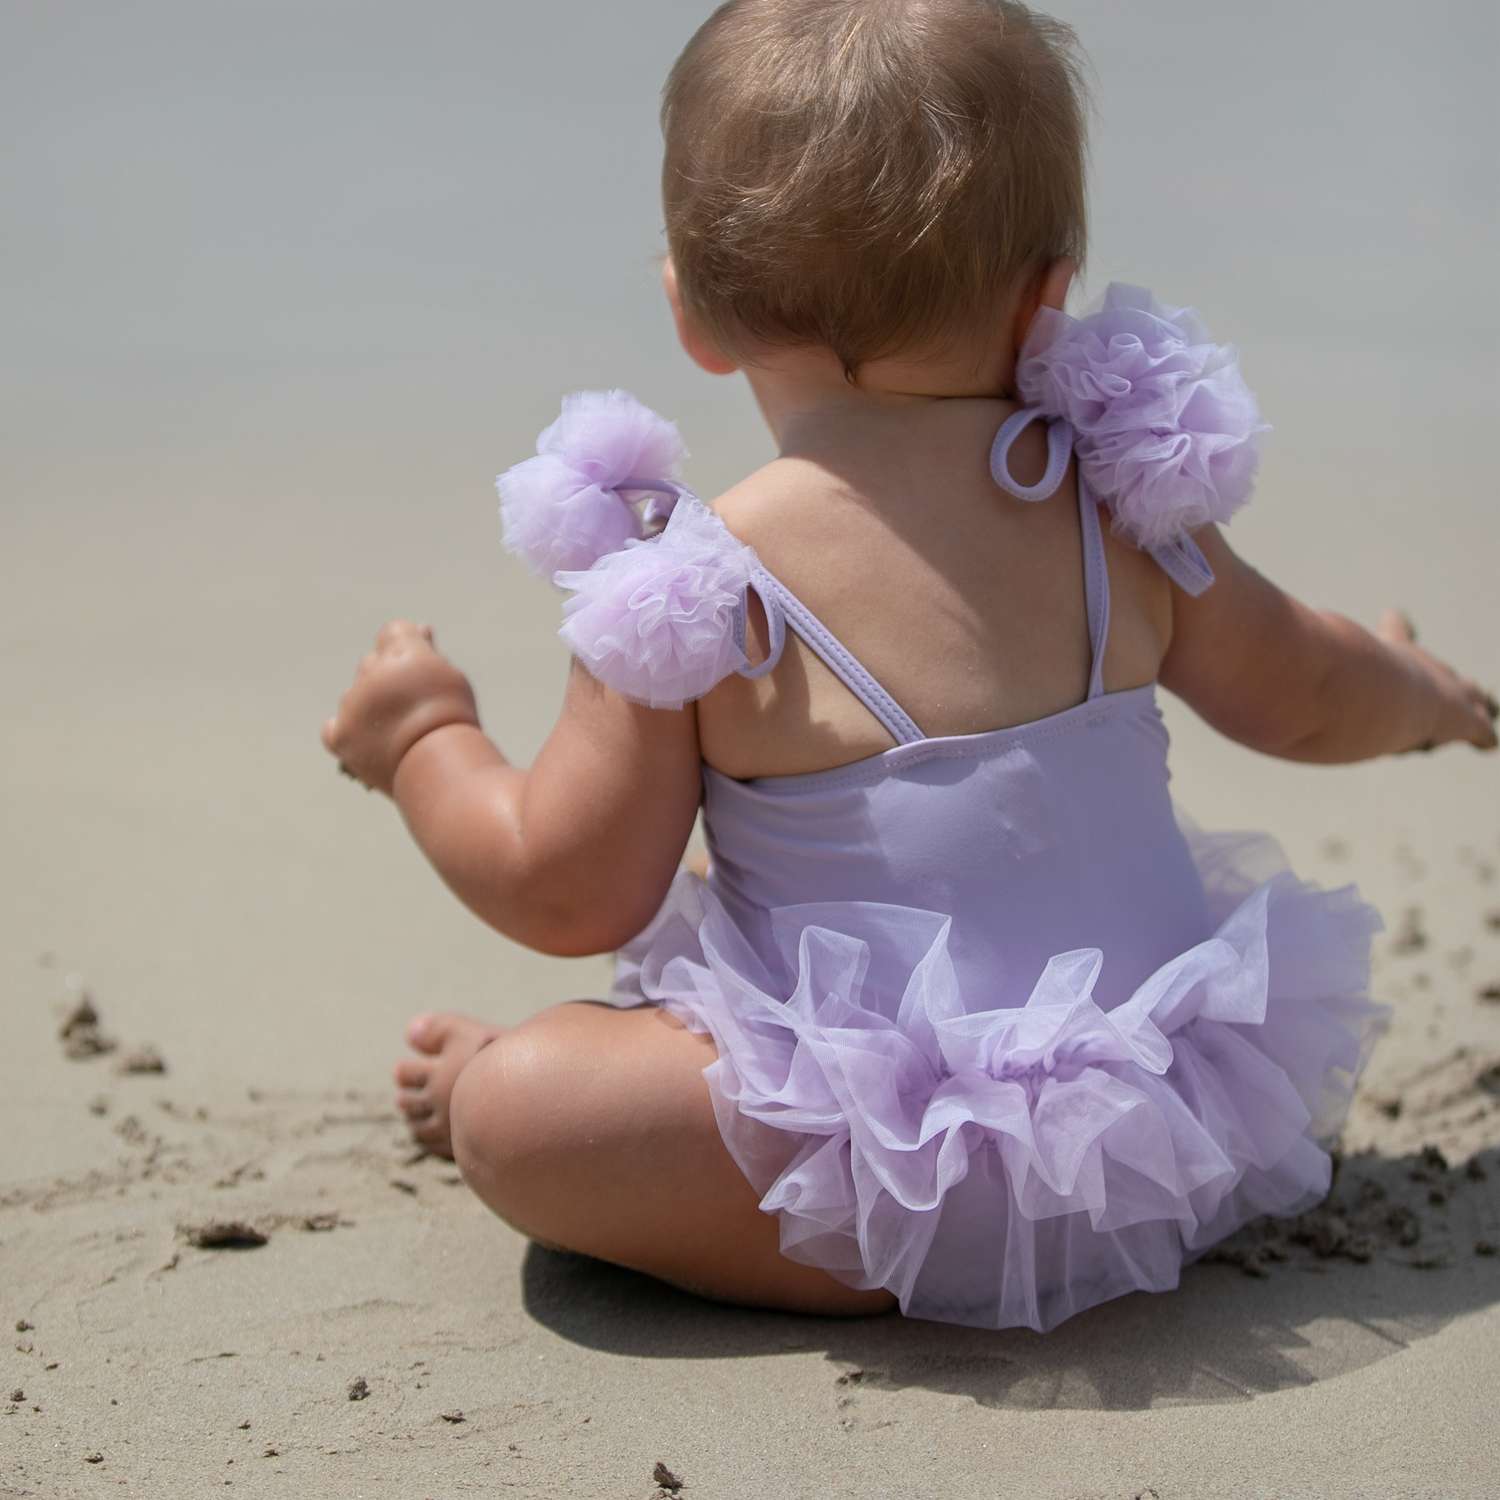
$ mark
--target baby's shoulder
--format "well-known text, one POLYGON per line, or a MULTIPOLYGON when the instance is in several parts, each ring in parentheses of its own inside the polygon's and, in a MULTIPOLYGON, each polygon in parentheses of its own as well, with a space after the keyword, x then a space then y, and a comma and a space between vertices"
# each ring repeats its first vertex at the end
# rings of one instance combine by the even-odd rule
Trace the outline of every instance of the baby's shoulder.
POLYGON ((830 484, 829 475, 815 464, 796 457, 777 457, 739 480, 706 504, 729 532, 750 546, 766 543, 788 527, 814 520, 808 495, 830 484))

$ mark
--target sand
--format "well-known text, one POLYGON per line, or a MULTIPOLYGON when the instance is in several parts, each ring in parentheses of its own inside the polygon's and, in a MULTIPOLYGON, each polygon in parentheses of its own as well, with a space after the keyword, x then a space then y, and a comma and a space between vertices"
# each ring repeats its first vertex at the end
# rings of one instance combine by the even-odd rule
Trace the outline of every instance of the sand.
MULTIPOLYGON (((1356 879, 1386 913, 1374 988, 1397 1012, 1352 1113, 1332 1203, 1300 1222, 1250 1229, 1168 1295, 1127 1297, 1040 1337, 901 1320, 830 1321, 715 1307, 625 1272, 531 1246, 476 1204, 449 1163, 414 1153, 392 1109, 385 1077, 411 1009, 450 1003, 512 1021, 543 1002, 599 988, 601 963, 547 963, 491 936, 458 909, 414 854, 392 812, 339 778, 316 744, 320 690, 341 676, 342 623, 307 601, 285 616, 205 614, 209 632, 158 626, 156 667, 124 670, 136 646, 75 651, 66 624, 19 659, 33 701, 52 698, 10 745, 3 952, 8 1044, 0 1055, 0 1318, 0 1485, 3 1495, 197 1495, 214 1486, 252 1494, 805 1497, 917 1494, 1089 1497, 1488 1495, 1500 1466, 1494 1411, 1500 1373, 1500 834, 1491 761, 1456 750, 1340 772, 1281 766, 1220 743, 1175 708, 1178 788, 1208 824, 1245 813, 1284 832, 1299 869, 1330 884, 1356 879)), ((532 643, 507 666, 517 720, 541 725, 552 708, 561 658, 545 617, 532 643)), ((161 606, 100 566, 90 606, 115 619, 161 606)), ((503 639, 524 638, 539 601, 523 586, 496 605, 503 639)), ((504 688, 490 651, 480 690, 493 703, 504 688)), ((197 576, 181 554, 167 580, 197 576)))
MULTIPOLYGON (((1359 884, 1386 914, 1374 988, 1397 1012, 1352 1112, 1333 1203, 1299 1224, 1248 1231, 1169 1295, 1119 1300, 1041 1337, 900 1320, 827 1321, 714 1307, 621 1271, 534 1248, 480 1209, 445 1162, 413 1156, 386 1080, 413 1010, 455 1006, 504 1022, 603 984, 604 966, 531 956, 480 928, 426 870, 391 811, 338 776, 316 732, 383 618, 423 618, 476 681, 489 730, 522 761, 546 734, 563 682, 555 598, 500 557, 490 485, 576 386, 624 383, 684 425, 696 487, 714 494, 767 451, 745 393, 686 368, 655 298, 655 84, 706 2, 592 7, 581 39, 575 8, 454 3, 439 25, 407 5, 219 8, 154 0, 130 8, 10 7, 0 20, 7 202, 0 567, 0 1496, 530 1496, 782 1500, 919 1495, 1075 1500, 1492 1496, 1500 1485, 1500 760, 1454 750, 1338 771, 1280 765, 1227 744, 1170 704, 1176 792, 1204 826, 1272 828, 1307 877, 1359 884), (558 58, 567 58, 569 110, 558 116, 558 58), (87 991, 96 1015, 59 1034, 87 991)), ((1392 602, 1492 687, 1500 680, 1490 427, 1494 424, 1491 7, 1467 0, 1421 28, 1395 3, 1342 0, 1299 13, 1296 62, 1260 11, 1080 3, 1055 8, 1081 26, 1100 77, 1093 292, 1113 275, 1198 304, 1216 333, 1237 340, 1274 431, 1259 493, 1230 536, 1273 579, 1368 622, 1392 602), (1155 182, 1172 213, 1142 212, 1155 182)))
POLYGON ((165 1072, 121 1072, 111 1052, 69 1059, 59 1033, 57 960, 39 952, 9 968, 15 1035, 6 1055, 5 1172, 0 1187, 0 1312, 8 1322, 0 1378, 0 1495, 181 1495, 225 1487, 260 1495, 878 1496, 912 1493, 972 1496, 1475 1495, 1494 1492, 1500 1274, 1500 1008, 1481 981, 1500 977, 1500 886, 1478 856, 1467 866, 1467 909, 1423 912, 1424 874, 1392 861, 1418 919, 1384 939, 1380 990, 1400 999, 1399 1048, 1388 1043, 1353 1114, 1331 1204, 1300 1221, 1252 1227, 1168 1296, 1130 1296, 1039 1337, 888 1318, 843 1322, 711 1306, 624 1271, 533 1247, 478 1207, 450 1163, 412 1151, 378 1082, 334 1087, 362 1070, 331 1058, 325 1087, 297 1087, 250 1068, 237 1087, 204 1087, 184 1027, 164 1005, 95 1002, 101 1026, 153 1024, 165 1072))

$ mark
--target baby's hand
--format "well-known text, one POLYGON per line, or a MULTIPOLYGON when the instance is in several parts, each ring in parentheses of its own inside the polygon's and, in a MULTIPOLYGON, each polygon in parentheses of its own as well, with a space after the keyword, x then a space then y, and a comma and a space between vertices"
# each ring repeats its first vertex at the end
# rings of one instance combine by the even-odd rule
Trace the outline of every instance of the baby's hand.
POLYGON ((1428 750, 1449 742, 1465 742, 1482 749, 1496 749, 1497 739, 1495 723, 1500 707, 1490 694, 1417 645, 1415 630, 1408 616, 1389 608, 1380 619, 1376 634, 1408 663, 1423 682, 1433 703, 1429 735, 1409 749, 1428 750))
POLYGON ((324 723, 321 742, 339 761, 340 767, 370 788, 390 794, 400 759, 426 734, 454 723, 479 725, 476 700, 467 678, 435 649, 431 628, 396 619, 383 626, 377 636, 375 650, 363 658, 335 716, 324 723))

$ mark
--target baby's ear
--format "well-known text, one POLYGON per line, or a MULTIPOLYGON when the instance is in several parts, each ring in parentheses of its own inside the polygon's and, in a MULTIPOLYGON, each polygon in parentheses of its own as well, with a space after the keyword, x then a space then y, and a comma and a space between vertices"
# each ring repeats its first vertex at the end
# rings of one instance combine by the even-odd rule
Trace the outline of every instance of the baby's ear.
POLYGON ((1033 321, 1041 308, 1045 307, 1060 311, 1064 308, 1067 296, 1077 272, 1077 264, 1071 257, 1061 257, 1048 265, 1021 300, 1017 310, 1017 320, 1014 331, 1015 345, 1018 351, 1025 342, 1033 321))
POLYGON ((707 373, 718 375, 732 374, 739 368, 738 364, 727 356, 699 327, 684 306, 673 261, 668 255, 663 259, 661 274, 663 290, 669 303, 680 344, 689 357, 707 373))
POLYGON ((1061 257, 1047 268, 1042 279, 1039 305, 1063 311, 1069 290, 1077 273, 1077 264, 1071 257, 1061 257))

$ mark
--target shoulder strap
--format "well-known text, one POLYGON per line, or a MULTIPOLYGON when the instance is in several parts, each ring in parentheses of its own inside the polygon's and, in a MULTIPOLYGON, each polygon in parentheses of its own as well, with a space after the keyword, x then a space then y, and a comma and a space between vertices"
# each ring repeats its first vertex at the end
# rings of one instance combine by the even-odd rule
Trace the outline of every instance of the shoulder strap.
POLYGON ((1099 697, 1103 690, 1103 670, 1110 616, 1110 592, 1097 499, 1080 471, 1077 485, 1082 541, 1085 594, 1091 645, 1091 669, 1088 690, 1088 699, 1099 697))
MULTIPOLYGON (((997 432, 990 454, 991 475, 999 486, 1017 498, 1030 502, 1046 501, 1060 488, 1073 457, 1074 429, 1065 419, 1051 419, 1038 407, 1025 407, 1011 414, 997 432), (1034 420, 1047 419, 1047 464, 1043 476, 1033 485, 1021 485, 1010 472, 1009 455, 1015 442, 1034 420)), ((1085 596, 1091 648, 1091 667, 1087 698, 1092 699, 1102 694, 1103 665, 1109 625, 1110 603, 1108 579, 1097 500, 1079 465, 1077 483, 1085 596)))
MULTIPOLYGON (((923 732, 877 680, 799 598, 761 564, 756 566, 749 580, 765 607, 771 634, 770 650, 764 661, 740 671, 742 676, 759 677, 772 669, 780 658, 788 625, 870 711, 898 744, 915 743, 925 738, 923 732)), ((737 625, 743 642, 743 616, 737 625)))
MULTIPOLYGON (((1034 406, 1017 409, 1000 427, 993 442, 990 458, 991 474, 997 484, 1016 498, 1031 502, 1047 500, 1056 491, 1065 476, 1077 436, 1073 425, 1063 418, 1052 418, 1042 409, 1034 406), (1015 442, 1035 420, 1048 420, 1048 460, 1043 476, 1033 485, 1022 485, 1010 474, 1009 455, 1015 442)), ((1215 582, 1212 568, 1192 538, 1185 533, 1173 540, 1144 548, 1179 588, 1197 597, 1215 582)), ((1102 587, 1104 627, 1107 631, 1108 608, 1107 581, 1100 568, 1101 585, 1090 585, 1089 607, 1092 626, 1096 609, 1094 590, 1102 587)), ((1087 508, 1086 523, 1091 521, 1095 537, 1098 533, 1097 500, 1087 508)), ((1079 462, 1079 498, 1082 505, 1085 488, 1084 471, 1088 464, 1079 462)), ((1103 644, 1096 644, 1096 669, 1103 644)))
POLYGON ((1147 548, 1148 552, 1173 582, 1191 596, 1199 596, 1215 582, 1215 574, 1203 553, 1191 536, 1185 534, 1171 541, 1147 548))
POLYGON ((993 442, 990 457, 990 471, 995 482, 1013 496, 1024 501, 1042 501, 1048 499, 1061 485, 1073 456, 1074 428, 1064 419, 1051 420, 1039 407, 1026 407, 1013 412, 1000 427, 993 442), (1033 485, 1023 485, 1014 479, 1009 468, 1009 455, 1014 443, 1033 422, 1040 419, 1048 420, 1047 440, 1048 456, 1044 475, 1033 485))

